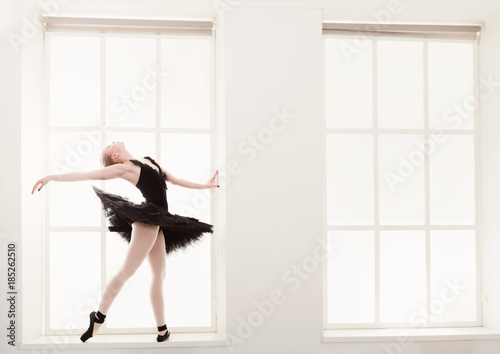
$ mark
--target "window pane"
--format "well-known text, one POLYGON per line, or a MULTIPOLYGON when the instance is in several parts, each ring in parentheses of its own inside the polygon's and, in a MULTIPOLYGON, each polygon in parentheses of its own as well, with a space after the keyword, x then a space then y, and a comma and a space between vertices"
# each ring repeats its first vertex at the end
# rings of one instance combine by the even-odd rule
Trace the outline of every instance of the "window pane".
MULTIPOLYGON (((206 183, 215 171, 210 171, 210 138, 209 134, 162 134, 161 152, 163 167, 170 173, 177 177, 198 183, 206 183)), ((206 222, 210 222, 210 190, 206 189, 189 189, 169 186, 168 195, 169 211, 176 214, 192 216, 206 222)))
POLYGON ((372 41, 367 41, 366 46, 360 49, 354 40, 326 38, 325 43, 325 77, 326 119, 328 128, 373 128, 373 112, 372 55, 372 41))
POLYGON ((153 127, 155 122, 156 87, 161 79, 156 71, 156 48, 154 39, 136 38, 106 38, 106 116, 111 127, 133 126, 138 127, 153 127))
POLYGON ((421 148, 423 144, 423 136, 408 134, 394 135, 379 135, 379 213, 380 223, 386 225, 425 224, 425 177, 424 154, 421 148))
POLYGON ((327 199, 327 221, 329 225, 372 225, 374 221, 373 207, 374 201, 373 156, 373 139, 371 135, 353 135, 328 134, 326 139, 327 149, 326 157, 327 199))
POLYGON ((419 312, 420 308, 425 308, 426 300, 426 262, 425 231, 380 231, 380 322, 397 323, 409 323, 412 319, 414 314, 419 312))
MULTIPOLYGON (((95 195, 92 189, 93 184, 97 185, 98 181, 87 181, 83 182, 55 182, 48 185, 47 190, 49 194, 49 214, 51 226, 99 226, 101 221, 101 209, 99 200, 95 195)), ((94 132, 52 132, 49 136, 49 149, 50 173, 54 174, 93 170, 100 167, 99 159, 100 149, 100 135, 94 132)))
POLYGON ((374 276, 374 231, 329 231, 328 236, 328 244, 336 246, 334 252, 328 255, 328 323, 365 323, 374 321, 375 308, 374 297, 375 293, 374 276))
POLYGON ((443 140, 436 146, 435 151, 430 157, 430 212, 431 224, 446 225, 473 225, 475 221, 475 180, 474 173, 475 169, 474 160, 474 136, 443 135, 443 140))
MULTIPOLYGON (((477 267, 475 230, 431 231, 431 240, 426 239, 426 230, 411 230, 406 226, 441 225, 475 225, 476 208, 475 193, 475 134, 443 134, 438 129, 474 129, 474 47, 473 42, 392 38, 367 40, 363 42, 360 38, 349 39, 341 38, 324 38, 325 100, 326 128, 372 128, 372 109, 376 107, 377 128, 399 130, 392 134, 380 131, 368 134, 326 132, 326 213, 329 243, 360 233, 355 231, 332 231, 336 225, 375 225, 374 210, 378 209, 378 222, 381 226, 392 225, 393 230, 382 230, 369 247, 378 247, 378 303, 361 315, 356 311, 365 305, 356 304, 360 291, 351 285, 364 277, 352 274, 351 268, 362 261, 373 262, 377 252, 368 253, 362 243, 352 245, 349 256, 353 263, 331 265, 343 258, 329 257, 327 266, 328 324, 366 323, 378 327, 397 325, 415 325, 415 321, 426 317, 426 325, 445 325, 477 321, 477 267), (428 136, 414 129, 423 129, 427 113, 430 132, 428 136), (374 163, 378 164, 378 185, 374 187, 374 163), (377 144, 378 156, 373 158, 373 138, 377 144), (379 311, 379 322, 375 322, 375 306, 379 311), (421 314, 432 310, 432 319, 421 314), (375 194, 378 201, 377 209, 373 206, 375 194)), ((368 228, 363 232, 373 237, 377 231, 368 228)))
MULTIPOLYGON (((162 133, 160 128, 210 128, 213 96, 212 88, 213 64, 213 38, 165 38, 60 36, 52 35, 47 42, 50 46, 49 57, 50 110, 48 148, 51 174, 91 170, 101 168, 100 155, 103 146, 113 141, 124 141, 128 151, 138 160, 149 155, 175 175, 195 182, 204 183, 211 177, 211 135, 208 129, 202 135, 198 129, 195 134, 162 133), (75 132, 61 132, 53 126, 70 126, 75 132), (102 119, 105 119, 106 132, 102 133, 102 119), (158 89, 163 101, 157 102, 158 89), (161 43, 161 50, 157 50, 157 44, 161 43)), ((167 278, 164 289, 168 327, 203 327, 212 325, 213 308, 212 269, 213 256, 211 235, 206 235, 201 241, 168 257, 167 264, 167 278)), ((103 219, 100 201, 93 192, 91 186, 95 185, 139 203, 144 199, 137 187, 120 178, 111 180, 70 183, 54 183, 49 186, 49 228, 64 226, 78 227, 101 226, 103 219)), ((131 279, 127 282, 110 309, 108 328, 156 328, 149 297, 151 278, 150 266, 145 261, 131 279), (136 304, 134 311, 139 316, 127 317, 131 303, 136 304)), ((66 305, 57 304, 54 297, 50 298, 52 309, 59 311, 53 315, 52 311, 50 328, 66 328, 72 318, 81 317, 80 329, 88 327, 88 312, 97 309, 102 289, 88 286, 88 282, 72 269, 71 279, 78 279, 80 287, 74 287, 82 296, 66 296, 68 292, 61 284, 64 259, 55 258, 51 262, 51 294, 63 294, 72 301, 66 305), (84 293, 82 286, 91 293, 84 293)), ((169 185, 168 198, 171 212, 196 218, 211 223, 210 205, 211 191, 187 189, 169 185)), ((117 233, 107 233, 105 256, 107 282, 121 268, 129 246, 117 233)), ((92 274, 92 279, 100 287, 101 281, 94 275, 101 273, 100 232, 77 233, 78 235, 94 235, 97 239, 88 247, 80 247, 79 241, 72 244, 72 250, 76 246, 81 253, 78 259, 91 252, 99 262, 92 262, 93 270, 86 270, 85 275, 92 274)), ((69 249, 56 232, 51 234, 50 249, 69 249)), ((87 259, 78 263, 88 264, 87 259)))
POLYGON ((49 78, 50 82, 49 103, 50 125, 55 126, 98 126, 100 121, 100 39, 96 37, 74 36, 48 36, 50 47, 50 63, 49 78))
POLYGON ((475 230, 441 230, 439 231, 431 231, 431 300, 430 311, 433 319, 438 322, 463 321, 476 321, 476 251, 475 230))
POLYGON ((429 126, 434 129, 438 128, 447 129, 472 129, 474 126, 474 119, 473 115, 474 111, 473 70, 473 43, 454 43, 432 42, 428 44, 429 96, 429 126))
POLYGON ((155 133, 129 133, 117 132, 106 134, 105 141, 106 145, 114 141, 120 141, 124 143, 125 147, 132 155, 136 159, 140 159, 146 156, 149 156, 159 163, 156 158, 156 154, 155 133))
MULTIPOLYGON (((202 240, 184 250, 174 253, 167 258, 167 273, 165 291, 167 316, 170 320, 173 326, 209 326, 211 322, 211 248, 210 237, 207 233, 202 240)), ((206 183, 214 171, 210 171, 210 134, 162 134, 162 140, 161 151, 164 168, 175 176, 199 183, 206 183)), ((171 213, 194 217, 204 222, 211 223, 210 216, 210 190, 187 189, 169 185, 168 196, 169 209, 171 213)))
POLYGON ((166 309, 166 317, 170 325, 174 327, 199 326, 210 326, 211 322, 211 236, 206 233, 200 241, 184 249, 169 255, 167 259, 167 272, 164 289, 166 309))
POLYGON ((387 41, 377 41, 377 64, 378 128, 423 128, 423 46, 422 42, 387 41))
MULTIPOLYGON (((107 328, 114 328, 156 327, 149 297, 149 290, 151 282, 151 272, 149 262, 144 261, 134 275, 125 284, 119 294, 115 299, 108 313, 109 317, 106 318, 107 328), (135 315, 130 316, 131 306, 135 315)), ((108 282, 120 269, 124 261, 129 245, 116 233, 107 233, 106 238, 106 282, 108 282)))
MULTIPOLYGON (((210 326, 211 320, 211 254, 210 239, 208 235, 199 242, 183 251, 176 252, 167 257, 167 273, 164 286, 165 308, 168 327, 210 326)), ((108 328, 128 328, 141 327, 145 328, 156 327, 149 297, 149 289, 151 282, 151 271, 149 262, 144 262, 133 276, 127 282, 109 310, 110 321, 106 320, 108 328), (135 316, 129 317, 130 304, 134 304, 135 316)), ((125 258, 129 245, 115 233, 107 233, 107 281, 118 272, 125 258)))
POLYGON ((88 314, 96 308, 100 299, 100 271, 101 267, 100 242, 100 233, 96 232, 50 232, 50 239, 49 255, 50 277, 50 328, 54 329, 83 328, 88 328, 88 314))
POLYGON ((94 180, 89 182, 67 183, 60 183, 56 182, 51 184, 47 189, 49 200, 50 198, 49 206, 50 226, 57 227, 99 226, 101 219, 101 205, 92 188, 92 185, 97 185, 94 180))
POLYGON ((206 128, 210 127, 211 103, 211 51, 212 39, 162 39, 161 46, 162 55, 161 70, 165 76, 162 82, 161 91, 161 115, 162 127, 199 128, 206 128))

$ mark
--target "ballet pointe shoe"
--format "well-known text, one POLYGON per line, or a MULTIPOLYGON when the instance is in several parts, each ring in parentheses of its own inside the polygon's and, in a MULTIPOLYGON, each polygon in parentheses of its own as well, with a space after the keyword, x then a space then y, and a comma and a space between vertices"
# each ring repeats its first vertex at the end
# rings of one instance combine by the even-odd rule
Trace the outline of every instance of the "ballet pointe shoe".
POLYGON ((86 342, 89 338, 93 337, 93 335, 94 323, 98 323, 100 324, 104 323, 104 322, 106 315, 103 315, 99 310, 97 313, 97 318, 96 316, 96 312, 92 311, 89 316, 90 318, 90 324, 88 329, 80 338, 82 342, 86 342))
POLYGON ((158 327, 158 332, 165 330, 167 330, 166 331, 164 335, 159 335, 158 333, 157 340, 159 342, 161 342, 167 340, 169 338, 170 334, 167 328, 166 323, 165 325, 158 327))

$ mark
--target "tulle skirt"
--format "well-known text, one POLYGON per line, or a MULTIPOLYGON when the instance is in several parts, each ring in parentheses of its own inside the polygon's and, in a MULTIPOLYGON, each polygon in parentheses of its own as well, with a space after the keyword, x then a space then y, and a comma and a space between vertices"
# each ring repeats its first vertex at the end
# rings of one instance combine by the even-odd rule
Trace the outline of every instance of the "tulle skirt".
POLYGON ((130 243, 133 222, 139 222, 152 225, 158 225, 163 232, 167 254, 187 246, 200 239, 204 233, 213 233, 213 225, 202 222, 195 218, 177 215, 169 213, 167 209, 159 206, 152 203, 146 202, 140 204, 134 203, 123 197, 113 194, 107 193, 98 188, 93 186, 95 192, 101 201, 110 225, 109 230, 117 233, 128 243, 130 243))

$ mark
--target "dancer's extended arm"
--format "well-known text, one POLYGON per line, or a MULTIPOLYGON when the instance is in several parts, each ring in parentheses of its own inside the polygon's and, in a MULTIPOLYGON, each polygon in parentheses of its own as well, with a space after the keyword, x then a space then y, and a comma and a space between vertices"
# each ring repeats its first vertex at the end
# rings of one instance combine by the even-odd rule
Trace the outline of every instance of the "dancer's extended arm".
POLYGON ((216 179, 218 175, 218 171, 216 171, 214 175, 212 177, 207 183, 203 184, 201 184, 193 182, 180 178, 176 177, 170 173, 168 172, 162 167, 162 169, 166 176, 166 181, 172 183, 172 184, 184 187, 194 189, 203 189, 210 188, 219 187, 219 186, 216 179))
POLYGON ((78 172, 63 174, 53 175, 49 175, 37 181, 33 187, 32 194, 34 193, 36 189, 40 190, 50 181, 55 181, 70 182, 92 180, 104 180, 117 178, 122 177, 130 171, 130 166, 122 164, 116 164, 101 169, 85 172, 78 172))

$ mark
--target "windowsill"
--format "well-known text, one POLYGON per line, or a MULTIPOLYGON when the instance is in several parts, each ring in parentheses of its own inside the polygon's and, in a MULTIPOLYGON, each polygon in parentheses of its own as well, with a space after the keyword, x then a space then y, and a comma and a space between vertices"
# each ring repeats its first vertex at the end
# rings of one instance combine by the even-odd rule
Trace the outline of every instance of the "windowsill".
POLYGON ((427 341, 442 341, 465 340, 496 340, 500 339, 500 331, 483 327, 468 327, 464 328, 407 328, 385 329, 360 329, 338 330, 323 330, 322 342, 385 342, 389 341, 404 342, 427 341))
POLYGON ((216 333, 177 333, 170 336, 168 340, 160 343, 156 341, 156 334, 112 335, 96 335, 83 344, 78 336, 43 336, 18 344, 18 348, 23 350, 34 349, 114 349, 148 348, 169 347, 196 347, 219 346, 229 346, 231 341, 216 333))

